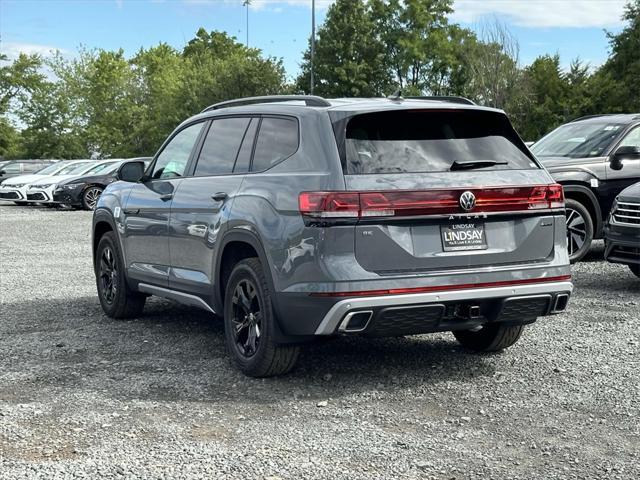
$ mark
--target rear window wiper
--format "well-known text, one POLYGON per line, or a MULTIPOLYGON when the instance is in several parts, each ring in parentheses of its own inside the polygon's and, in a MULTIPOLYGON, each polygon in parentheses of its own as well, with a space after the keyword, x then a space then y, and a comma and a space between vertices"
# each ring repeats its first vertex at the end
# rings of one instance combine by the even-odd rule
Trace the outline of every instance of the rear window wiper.
POLYGON ((498 165, 505 165, 509 163, 505 161, 485 160, 458 161, 457 161, 456 159, 450 167, 450 171, 481 168, 488 167, 498 165))

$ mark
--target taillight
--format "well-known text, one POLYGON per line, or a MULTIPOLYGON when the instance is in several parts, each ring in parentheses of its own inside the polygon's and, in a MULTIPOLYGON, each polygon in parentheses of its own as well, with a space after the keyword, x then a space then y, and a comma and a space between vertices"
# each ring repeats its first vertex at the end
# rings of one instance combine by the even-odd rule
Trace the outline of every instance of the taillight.
POLYGON ((347 218, 358 217, 360 208, 359 203, 359 194, 356 192, 304 192, 299 195, 299 208, 301 213, 307 216, 321 218, 347 218))
POLYGON ((318 218, 346 218, 399 217, 434 215, 465 214, 471 215, 539 209, 564 208, 564 197, 561 184, 520 187, 501 187, 477 189, 459 189, 415 191, 399 190, 395 191, 333 192, 304 192, 299 195, 299 209, 304 216, 318 218), (469 211, 462 208, 460 198, 464 192, 471 192, 475 198, 475 204, 469 211))

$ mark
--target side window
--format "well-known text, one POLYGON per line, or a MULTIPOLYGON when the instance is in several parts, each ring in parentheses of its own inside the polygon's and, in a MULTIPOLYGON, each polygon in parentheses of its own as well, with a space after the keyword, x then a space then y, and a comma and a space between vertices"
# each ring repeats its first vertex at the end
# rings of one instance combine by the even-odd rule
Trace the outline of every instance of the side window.
POLYGON ((234 165, 244 136, 251 119, 249 118, 220 118, 213 121, 208 132, 198 159, 194 175, 202 176, 228 174, 233 171, 234 165))
POLYGON ((12 163, 1 168, 7 173, 20 173, 21 171, 21 163, 12 163))
POLYGON ((43 165, 39 162, 25 162, 23 165, 23 172, 28 173, 34 172, 41 169, 43 165))
POLYGON ((196 123, 182 130, 174 136, 170 142, 165 147, 158 157, 152 173, 152 178, 156 179, 175 178, 183 176, 192 150, 204 123, 196 123))
POLYGON ((635 146, 640 147, 640 127, 637 127, 627 134, 627 135, 622 141, 619 146, 635 146))
POLYGON ((252 171, 263 171, 293 154, 298 149, 298 126, 296 120, 289 118, 263 118, 260 127, 252 167, 252 171))
POLYGON ((244 136, 243 142, 237 157, 236 163, 233 172, 239 173, 248 172, 256 133, 259 122, 259 118, 253 118, 244 136))

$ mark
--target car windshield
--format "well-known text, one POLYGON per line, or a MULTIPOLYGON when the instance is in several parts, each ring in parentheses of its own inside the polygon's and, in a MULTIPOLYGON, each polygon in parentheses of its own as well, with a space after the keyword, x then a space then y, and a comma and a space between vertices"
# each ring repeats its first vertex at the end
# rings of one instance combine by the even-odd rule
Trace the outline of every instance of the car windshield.
POLYGON ((483 111, 398 111, 369 113, 354 116, 347 124, 344 157, 346 161, 345 174, 409 173, 441 172, 464 168, 503 169, 524 169, 539 168, 529 155, 504 115, 483 111))
POLYGON ((585 158, 602 156, 607 149, 625 126, 624 124, 603 122, 593 123, 580 122, 563 125, 545 136, 531 147, 532 152, 539 157, 556 157, 585 158))
POLYGON ((52 174, 56 172, 60 167, 60 164, 54 163, 49 165, 48 165, 41 169, 36 172, 35 173, 39 175, 46 174, 52 174))
POLYGON ((75 163, 71 164, 57 172, 55 175, 70 175, 74 174, 79 173, 88 167, 86 166, 91 162, 78 162, 80 163, 75 163))
POLYGON ((102 163, 95 166, 81 173, 88 174, 102 174, 109 173, 115 167, 113 166, 117 164, 117 162, 110 162, 106 163, 102 163))

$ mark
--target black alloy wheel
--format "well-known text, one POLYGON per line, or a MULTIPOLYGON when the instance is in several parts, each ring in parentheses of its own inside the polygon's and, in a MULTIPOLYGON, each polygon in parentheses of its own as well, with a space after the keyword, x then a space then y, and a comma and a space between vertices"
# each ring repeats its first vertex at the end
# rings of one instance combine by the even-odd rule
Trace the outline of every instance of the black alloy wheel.
POLYGON ((146 299, 145 294, 132 290, 127 281, 124 264, 114 232, 107 232, 99 240, 94 261, 94 268, 99 299, 104 312, 111 318, 136 318, 142 313, 146 299))
POLYGON ((110 246, 106 246, 101 252, 99 267, 98 279, 100 287, 100 293, 105 302, 109 305, 113 305, 118 289, 118 271, 114 252, 110 246))
POLYGON ((232 296, 233 308, 232 306, 233 316, 232 320, 233 326, 233 333, 237 350, 244 357, 249 358, 255 355, 259 345, 262 331, 262 311, 256 287, 251 280, 245 279, 238 283, 232 296))
POLYGON ((234 267, 225 286, 224 309, 225 341, 228 352, 234 365, 246 375, 253 377, 266 377, 286 374, 294 368, 300 349, 298 345, 276 341, 277 319, 272 303, 271 288, 259 258, 246 258, 238 262, 234 267))

